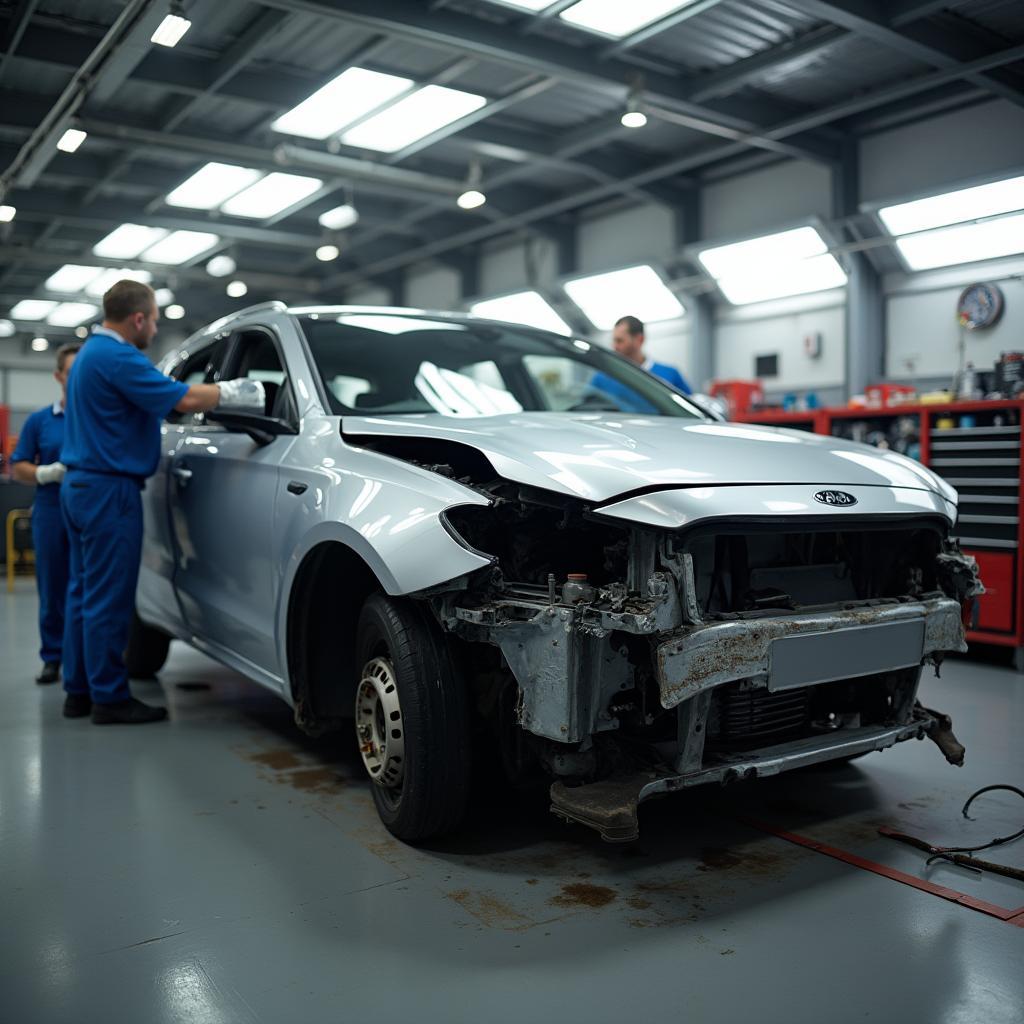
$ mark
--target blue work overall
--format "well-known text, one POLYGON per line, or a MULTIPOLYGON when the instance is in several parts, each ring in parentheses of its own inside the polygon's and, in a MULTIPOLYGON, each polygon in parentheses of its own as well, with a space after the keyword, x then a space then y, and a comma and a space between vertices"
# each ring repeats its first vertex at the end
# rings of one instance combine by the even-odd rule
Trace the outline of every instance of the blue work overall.
MULTIPOLYGON (((65 618, 65 601, 68 583, 69 563, 69 545, 60 505, 60 483, 37 485, 32 508, 32 532, 39 604, 40 657, 45 664, 62 662, 62 642, 65 618)), ((65 418, 63 407, 59 402, 31 414, 25 422, 11 461, 46 465, 59 461, 64 439, 65 418)))
POLYGON ((132 618, 141 555, 143 526, 141 488, 159 464, 161 421, 186 394, 188 387, 161 374, 139 350, 110 329, 95 329, 75 360, 68 383, 65 440, 61 461, 68 467, 60 495, 70 541, 70 575, 64 639, 64 689, 70 694, 90 697, 95 704, 113 704, 131 699, 123 657, 132 618))

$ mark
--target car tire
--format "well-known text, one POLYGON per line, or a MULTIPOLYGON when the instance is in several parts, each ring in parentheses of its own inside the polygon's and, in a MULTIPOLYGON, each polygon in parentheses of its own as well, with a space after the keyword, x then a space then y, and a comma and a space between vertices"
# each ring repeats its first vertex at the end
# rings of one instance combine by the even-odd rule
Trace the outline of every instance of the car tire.
POLYGON ((471 737, 468 699, 464 679, 457 669, 440 629, 417 604, 376 594, 367 599, 359 619, 356 643, 358 675, 356 706, 356 733, 364 763, 372 782, 373 799, 382 822, 393 835, 408 843, 420 842, 452 832, 463 822, 468 808, 471 779, 471 737))
POLYGON ((165 664, 168 654, 171 637, 157 628, 146 625, 134 611, 128 642, 124 655, 125 666, 130 678, 141 679, 153 678, 165 664))

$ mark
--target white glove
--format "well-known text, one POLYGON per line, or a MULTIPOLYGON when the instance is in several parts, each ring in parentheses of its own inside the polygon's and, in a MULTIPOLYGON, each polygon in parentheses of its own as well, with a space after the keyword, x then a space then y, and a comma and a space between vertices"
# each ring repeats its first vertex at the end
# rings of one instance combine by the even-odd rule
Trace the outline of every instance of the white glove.
POLYGON ((240 378, 228 381, 223 381, 218 384, 220 395, 219 408, 234 408, 254 410, 264 413, 266 408, 266 395, 264 386, 262 381, 246 378, 240 378))
POLYGON ((36 467, 36 482, 41 485, 54 484, 59 484, 62 480, 66 471, 65 465, 59 462, 49 464, 43 464, 36 467))

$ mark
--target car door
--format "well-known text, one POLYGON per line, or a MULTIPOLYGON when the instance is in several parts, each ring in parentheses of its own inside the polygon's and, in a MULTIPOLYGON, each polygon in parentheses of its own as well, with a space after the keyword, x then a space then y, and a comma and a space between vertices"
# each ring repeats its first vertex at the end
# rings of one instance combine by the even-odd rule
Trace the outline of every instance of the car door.
MULTIPOLYGON (((141 617, 147 622, 179 635, 185 632, 184 617, 174 591, 175 549, 170 513, 170 471, 174 455, 183 440, 186 421, 191 422, 194 417, 171 411, 161 426, 161 453, 157 471, 147 482, 142 494, 144 525, 144 540, 141 565, 136 596, 136 607, 141 617)), ((220 370, 226 351, 227 334, 204 340, 200 345, 187 352, 173 365, 166 370, 171 377, 188 385, 215 380, 220 370)))
MULTIPOLYGON (((176 552, 175 587, 188 627, 197 640, 221 653, 228 652, 247 663, 255 677, 274 686, 280 676, 275 649, 273 537, 273 517, 280 462, 295 439, 293 434, 276 436, 263 445, 241 430, 231 429, 204 417, 186 428, 170 465, 170 502, 176 552)), ((260 326, 241 329, 232 335, 221 378, 247 377, 263 381, 267 392, 266 414, 295 419, 295 406, 279 340, 273 328, 260 326)))

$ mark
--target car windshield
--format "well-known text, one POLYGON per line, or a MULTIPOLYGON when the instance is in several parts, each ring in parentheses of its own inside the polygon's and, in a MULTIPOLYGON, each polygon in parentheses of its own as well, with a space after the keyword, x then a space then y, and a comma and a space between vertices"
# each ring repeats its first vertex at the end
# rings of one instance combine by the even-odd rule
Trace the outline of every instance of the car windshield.
POLYGON ((459 321, 402 312, 309 312, 298 316, 335 415, 368 415, 439 414, 450 417, 468 418, 523 412, 612 412, 705 419, 701 410, 675 390, 638 367, 590 342, 563 338, 537 330, 487 321, 459 321))

